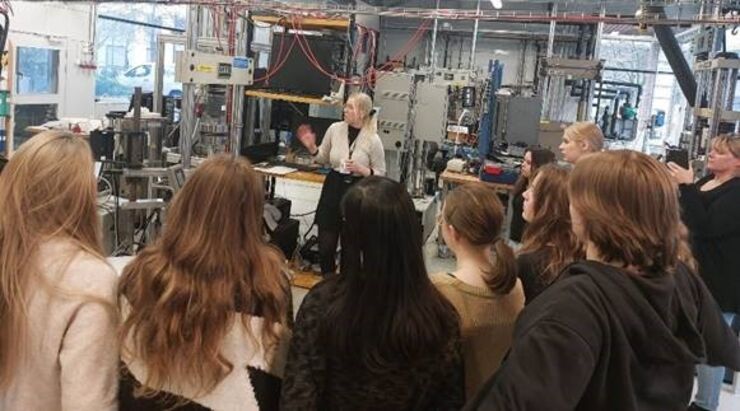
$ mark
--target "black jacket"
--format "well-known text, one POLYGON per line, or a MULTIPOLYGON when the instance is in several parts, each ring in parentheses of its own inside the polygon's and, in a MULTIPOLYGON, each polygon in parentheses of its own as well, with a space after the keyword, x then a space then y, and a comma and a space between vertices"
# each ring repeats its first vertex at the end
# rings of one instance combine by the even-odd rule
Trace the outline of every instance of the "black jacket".
POLYGON ((699 270, 704 281, 724 312, 740 313, 740 178, 735 178, 710 191, 702 192, 698 189, 714 176, 708 176, 695 184, 680 186, 680 201, 682 208, 684 221, 690 230, 692 242, 692 251, 699 264, 699 270))
POLYGON ((518 242, 522 242, 522 239, 526 223, 522 215, 524 199, 523 198, 523 190, 522 192, 513 193, 512 202, 512 216, 509 231, 509 238, 513 241, 518 242))
POLYGON ((578 262, 566 268, 560 278, 525 308, 517 322, 512 348, 506 361, 464 409, 471 410, 581 410, 658 411, 685 410, 692 392, 694 365, 706 359, 709 364, 727 366, 736 370, 740 369, 740 344, 725 323, 715 302, 699 278, 681 266, 673 276, 645 277, 631 275, 623 270, 596 262, 578 262))

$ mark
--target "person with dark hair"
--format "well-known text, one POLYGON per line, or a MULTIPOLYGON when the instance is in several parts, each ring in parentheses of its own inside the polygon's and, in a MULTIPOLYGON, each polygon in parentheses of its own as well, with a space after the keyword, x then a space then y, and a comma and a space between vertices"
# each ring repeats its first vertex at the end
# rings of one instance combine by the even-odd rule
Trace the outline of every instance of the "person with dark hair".
POLYGON ((289 350, 281 398, 281 410, 457 410, 464 404, 464 377, 458 316, 454 308, 434 286, 427 273, 422 252, 422 235, 411 198, 403 185, 386 178, 373 176, 362 179, 347 192, 342 203, 344 223, 342 255, 339 275, 329 277, 309 291, 300 308, 294 327, 294 335, 289 350))
POLYGON ((568 266, 557 281, 525 308, 517 321, 512 347, 506 360, 467 406, 465 410, 595 410, 604 411, 685 410, 691 397, 695 364, 703 361, 740 370, 740 344, 723 319, 721 311, 704 284, 682 261, 682 239, 677 190, 665 165, 642 153, 625 150, 586 155, 576 164, 569 181, 569 190, 573 231, 585 246, 586 260, 568 266))
POLYGON ((564 267, 583 257, 582 247, 571 228, 567 187, 568 183, 569 169, 554 164, 550 164, 538 169, 524 194, 524 204, 522 216, 528 223, 524 233, 524 243, 517 256, 518 274, 522 282, 527 305, 531 301, 553 282, 564 267))
POLYGON ((317 207, 315 221, 318 228, 319 256, 322 275, 334 274, 336 270, 336 257, 341 231, 341 220, 340 203, 343 196, 351 186, 364 177, 372 175, 385 175, 386 171, 385 156, 381 139, 377 134, 377 121, 370 96, 364 93, 353 93, 347 100, 343 112, 344 120, 333 124, 328 128, 320 145, 316 145, 316 136, 307 125, 300 126, 296 132, 298 139, 307 149, 317 163, 330 165, 332 169, 324 182, 317 207))
POLYGON ((471 397, 479 387, 499 366, 511 343, 515 321, 525 302, 521 284, 517 278, 515 257, 512 250, 500 236, 504 218, 504 209, 495 191, 481 183, 471 183, 458 187, 446 196, 443 209, 439 216, 439 229, 447 244, 456 256, 457 268, 455 272, 437 274, 432 277, 433 282, 455 307, 461 318, 461 329, 465 370, 466 396, 471 397))
MULTIPOLYGON (((723 311, 725 318, 730 325, 740 314, 740 135, 720 135, 713 140, 707 166, 711 174, 695 182, 692 169, 687 170, 674 163, 667 163, 673 178, 679 184, 680 198, 684 220, 689 228, 694 254, 698 261, 699 271, 707 286, 723 311)), ((725 371, 723 367, 712 367, 700 364, 697 368, 697 392, 692 409, 715 411, 719 405, 720 391, 725 371)))
POLYGON ((526 149, 523 159, 520 175, 512 191, 512 217, 509 232, 509 239, 517 243, 521 243, 526 223, 522 215, 524 199, 523 194, 531 181, 534 174, 539 168, 547 164, 555 162, 555 154, 547 148, 535 146, 526 149))

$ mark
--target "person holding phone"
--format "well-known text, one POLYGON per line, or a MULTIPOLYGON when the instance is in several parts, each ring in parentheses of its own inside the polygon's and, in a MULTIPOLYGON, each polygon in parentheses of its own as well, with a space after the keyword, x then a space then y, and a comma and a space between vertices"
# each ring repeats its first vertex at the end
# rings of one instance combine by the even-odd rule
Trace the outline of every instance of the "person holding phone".
MULTIPOLYGON (((723 312, 725 320, 730 324, 740 313, 740 224, 740 135, 720 135, 712 140, 707 166, 710 174, 694 183, 694 174, 691 168, 686 169, 673 162, 667 164, 674 181, 679 184, 680 200, 684 221, 690 231, 694 255, 697 260, 701 276, 723 312)), ((721 367, 712 367, 700 364, 697 368, 697 393, 691 410, 717 410, 719 403, 720 391, 725 370, 721 367)))
POLYGON ((328 128, 320 145, 316 145, 316 135, 308 125, 301 125, 296 132, 298 138, 314 158, 317 163, 330 165, 332 169, 324 182, 317 209, 315 221, 318 227, 319 243, 319 255, 322 274, 331 274, 336 272, 336 251, 340 237, 341 225, 340 203, 344 194, 352 185, 363 177, 374 175, 385 175, 386 169, 383 145, 377 133, 376 120, 371 98, 366 93, 355 93, 348 98, 343 111, 344 120, 333 124, 328 128))

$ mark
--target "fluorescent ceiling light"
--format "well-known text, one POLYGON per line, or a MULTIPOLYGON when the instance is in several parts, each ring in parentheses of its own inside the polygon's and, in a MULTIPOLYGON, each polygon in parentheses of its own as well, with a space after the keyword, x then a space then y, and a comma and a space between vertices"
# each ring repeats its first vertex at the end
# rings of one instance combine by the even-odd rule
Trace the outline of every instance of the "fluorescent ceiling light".
POLYGON ((502 0, 491 0, 491 5, 492 3, 493 8, 497 9, 501 9, 502 7, 502 0))

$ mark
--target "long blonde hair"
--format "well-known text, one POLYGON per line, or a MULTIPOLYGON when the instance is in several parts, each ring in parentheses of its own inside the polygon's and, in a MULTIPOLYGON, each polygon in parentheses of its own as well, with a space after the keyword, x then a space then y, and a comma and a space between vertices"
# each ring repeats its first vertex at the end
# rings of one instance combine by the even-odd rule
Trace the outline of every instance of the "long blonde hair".
POLYGON ((24 347, 27 336, 27 309, 26 305, 29 281, 39 274, 36 260, 39 247, 42 242, 55 237, 70 239, 82 250, 102 259, 96 203, 96 188, 93 173, 93 163, 90 148, 84 139, 68 132, 48 131, 39 134, 22 144, 8 163, 0 177, 0 197, 3 203, 0 209, 0 325, 0 388, 9 384, 21 358, 25 355, 24 347))
POLYGON ((234 320, 241 320, 249 332, 249 319, 257 315, 264 319, 261 340, 257 341, 265 351, 278 342, 276 324, 287 324, 289 284, 283 273, 283 257, 277 249, 267 244, 262 235, 262 223, 264 190, 261 181, 246 160, 221 154, 203 162, 172 201, 162 235, 155 244, 146 248, 124 271, 119 287, 119 301, 127 301, 130 311, 123 322, 122 335, 124 354, 133 356, 147 366, 147 381, 142 381, 144 394, 170 383, 189 384, 201 393, 210 392, 234 367, 221 353, 221 345, 234 320))

